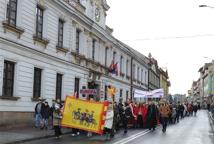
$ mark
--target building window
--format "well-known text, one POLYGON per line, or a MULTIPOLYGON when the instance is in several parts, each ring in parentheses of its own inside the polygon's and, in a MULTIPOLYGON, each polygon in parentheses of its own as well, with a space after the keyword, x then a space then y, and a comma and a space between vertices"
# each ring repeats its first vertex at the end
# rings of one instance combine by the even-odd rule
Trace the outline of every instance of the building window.
POLYGON ((92 59, 95 60, 95 52, 96 40, 94 38, 92 41, 92 59))
POLYGON ((129 60, 127 60, 126 63, 126 75, 129 75, 129 60))
POLYGON ((63 75, 58 73, 57 72, 56 79, 56 99, 60 99, 61 101, 62 93, 62 81, 63 75))
POLYGON ((81 32, 78 28, 76 31, 76 53, 79 53, 79 50, 80 46, 79 48, 80 44, 80 32, 81 32))
POLYGON ((36 11, 36 37, 42 39, 42 34, 43 36, 42 32, 43 34, 43 16, 44 10, 39 6, 37 6, 36 11))
POLYGON ((80 79, 79 78, 75 78, 75 84, 74 91, 76 94, 76 98, 79 98, 79 89, 80 79))
POLYGON ((145 70, 145 83, 147 83, 147 72, 145 70))
POLYGON ((120 59, 120 72, 123 73, 123 56, 121 56, 120 59))
POLYGON ((107 66, 107 62, 108 52, 108 47, 106 47, 105 50, 105 66, 107 66))
POLYGON ((120 89, 120 99, 122 99, 123 91, 124 90, 120 89))
POLYGON ((105 85, 105 93, 104 100, 107 100, 107 93, 108 87, 109 86, 105 85))
POLYGON ((115 63, 116 57, 116 52, 114 50, 113 55, 113 60, 115 63))
POLYGON ((140 68, 138 66, 137 71, 137 79, 139 82, 140 78, 140 68))
POLYGON ((58 47, 62 48, 63 46, 63 35, 64 21, 60 19, 59 18, 58 31, 58 47))
POLYGON ((135 76, 136 66, 137 65, 133 64, 133 79, 135 79, 135 76))
POLYGON ((17 1, 19 0, 9 0, 8 4, 7 5, 7 15, 6 16, 8 24, 11 25, 16 26, 16 22, 17 12, 17 1))
POLYGON ((13 96, 14 79, 15 62, 14 64, 14 62, 6 61, 4 61, 4 69, 3 84, 3 96, 9 96, 7 97, 13 96))
POLYGON ((41 83, 42 73, 42 69, 36 68, 34 68, 34 78, 33 93, 33 98, 37 98, 36 99, 40 97, 41 97, 41 83))
POLYGON ((141 81, 143 84, 143 75, 144 71, 142 69, 141 71, 141 81))
POLYGON ((126 101, 128 101, 129 95, 129 91, 126 91, 126 101))

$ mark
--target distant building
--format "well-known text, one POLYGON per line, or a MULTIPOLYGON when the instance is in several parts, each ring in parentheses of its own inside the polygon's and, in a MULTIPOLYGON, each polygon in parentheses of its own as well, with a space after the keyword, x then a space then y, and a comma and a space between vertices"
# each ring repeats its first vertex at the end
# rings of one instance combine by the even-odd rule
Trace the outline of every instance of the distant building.
POLYGON ((157 60, 154 58, 153 58, 151 54, 149 54, 148 59, 149 59, 149 63, 148 63, 150 67, 149 68, 148 83, 148 89, 149 91, 157 89, 161 88, 160 87, 160 71, 159 69, 157 60))
POLYGON ((179 102, 184 103, 186 100, 186 95, 184 94, 176 94, 172 95, 173 98, 175 103, 179 102))
POLYGON ((202 102, 209 102, 207 101, 211 102, 211 97, 214 96, 214 62, 210 62, 212 63, 205 63, 204 66, 199 69, 200 76, 199 81, 199 85, 200 85, 199 89, 199 93, 202 100, 202 102))
POLYGON ((163 88, 164 92, 164 96, 166 99, 169 95, 169 91, 170 83, 167 69, 165 72, 162 68, 159 68, 160 74, 160 88, 163 88))

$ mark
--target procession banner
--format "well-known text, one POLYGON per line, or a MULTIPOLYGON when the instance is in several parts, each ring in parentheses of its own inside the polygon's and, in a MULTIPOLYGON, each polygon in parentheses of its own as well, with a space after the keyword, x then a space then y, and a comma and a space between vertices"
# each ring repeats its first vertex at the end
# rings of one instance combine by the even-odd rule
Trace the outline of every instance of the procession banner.
POLYGON ((137 90, 137 88, 134 92, 134 97, 137 98, 160 98, 164 96, 164 90, 162 89, 158 89, 151 91, 147 91, 137 90))
POLYGON ((66 99, 63 113, 63 117, 61 123, 61 125, 65 127, 74 128, 87 131, 96 133, 101 134, 103 133, 104 126, 106 113, 108 105, 108 102, 96 102, 83 100, 72 98, 74 97, 66 97, 66 99))

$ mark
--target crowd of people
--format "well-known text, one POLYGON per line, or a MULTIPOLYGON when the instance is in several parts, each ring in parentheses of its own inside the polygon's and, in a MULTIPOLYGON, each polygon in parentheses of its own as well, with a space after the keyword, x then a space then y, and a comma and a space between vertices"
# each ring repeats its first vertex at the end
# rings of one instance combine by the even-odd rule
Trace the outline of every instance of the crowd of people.
POLYGON ((63 106, 59 99, 55 100, 52 101, 52 106, 50 107, 47 101, 43 100, 40 99, 38 103, 36 104, 35 109, 35 128, 40 128, 41 130, 45 129, 46 131, 51 124, 52 128, 50 129, 54 129, 56 138, 57 137, 58 139, 62 133, 61 130, 60 123, 61 123, 60 121, 62 117, 62 108, 63 106), (52 123, 50 124, 49 125, 49 120, 52 123))
MULTIPOLYGON (((196 116, 197 112, 200 108, 200 105, 196 103, 180 103, 182 102, 174 103, 170 103, 164 100, 154 101, 150 100, 146 102, 134 102, 129 99, 126 103, 121 101, 119 103, 115 102, 111 104, 112 118, 111 127, 107 126, 105 129, 105 133, 107 138, 108 139, 112 138, 119 130, 124 130, 124 134, 126 134, 129 128, 135 128, 144 129, 155 130, 158 124, 162 124, 162 130, 165 134, 168 124, 173 124, 178 123, 180 119, 182 119, 186 116, 196 116)), ((48 125, 49 117, 51 120, 51 125, 55 132, 55 137, 59 138, 61 134, 61 130, 60 121, 62 117, 62 113, 63 105, 59 100, 53 101, 51 108, 48 103, 48 102, 40 100, 35 107, 35 127, 42 129, 48 129, 48 125)), ((81 130, 76 129, 72 129, 73 133, 72 136, 79 135, 81 130)), ((92 135, 91 132, 87 132, 88 137, 92 135)))
POLYGON ((167 132, 166 131, 167 124, 173 124, 178 123, 180 119, 184 118, 186 116, 196 116, 197 112, 200 108, 200 105, 196 103, 181 103, 179 102, 175 104, 170 103, 166 101, 158 101, 160 102, 152 101, 148 101, 148 103, 145 102, 141 103, 133 102, 129 100, 127 102, 123 103, 115 103, 114 110, 114 124, 113 129, 117 131, 121 128, 124 128, 124 133, 127 133, 127 129, 128 127, 139 128, 147 128, 150 130, 155 130, 155 129, 158 124, 162 124, 163 128, 162 129, 163 132, 167 132))

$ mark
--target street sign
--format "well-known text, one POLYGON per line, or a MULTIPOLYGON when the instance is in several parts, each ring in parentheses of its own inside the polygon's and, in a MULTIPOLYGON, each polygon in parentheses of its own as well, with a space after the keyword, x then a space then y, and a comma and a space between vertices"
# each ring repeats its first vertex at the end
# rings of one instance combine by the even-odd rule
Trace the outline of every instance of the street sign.
POLYGON ((95 89, 81 89, 80 92, 80 94, 95 95, 97 94, 97 90, 95 89))

